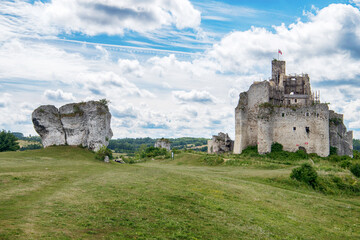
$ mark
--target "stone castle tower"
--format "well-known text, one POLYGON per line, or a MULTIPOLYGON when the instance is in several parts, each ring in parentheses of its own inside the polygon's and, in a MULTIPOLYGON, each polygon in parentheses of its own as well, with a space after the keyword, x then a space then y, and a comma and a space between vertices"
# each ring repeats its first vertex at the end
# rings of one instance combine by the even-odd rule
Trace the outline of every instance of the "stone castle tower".
POLYGON ((272 78, 268 81, 256 82, 252 84, 247 92, 241 92, 239 102, 235 110, 235 134, 234 153, 240 154, 247 146, 258 146, 258 153, 263 154, 270 152, 272 143, 277 142, 283 145, 284 150, 293 152, 303 148, 308 153, 314 153, 324 157, 329 155, 330 150, 330 146, 336 147, 338 155, 347 155, 352 156, 352 131, 347 131, 343 123, 343 115, 330 111, 327 104, 321 103, 314 95, 311 91, 310 80, 308 74, 294 75, 286 75, 286 61, 272 60, 272 78))

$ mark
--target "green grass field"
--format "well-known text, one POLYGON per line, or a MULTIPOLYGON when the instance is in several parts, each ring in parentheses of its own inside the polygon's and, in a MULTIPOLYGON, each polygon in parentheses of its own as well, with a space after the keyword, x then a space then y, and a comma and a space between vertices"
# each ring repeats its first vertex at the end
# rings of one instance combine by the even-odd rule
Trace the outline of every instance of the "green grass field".
MULTIPOLYGON (((270 162, 239 158, 237 166, 222 164, 215 166, 207 166, 202 159, 204 155, 199 153, 181 153, 175 156, 175 160, 156 160, 135 164, 104 163, 94 159, 94 153, 80 148, 61 146, 32 151, 0 153, 0 239, 360 239, 360 195, 342 194, 324 194, 289 178, 290 170, 298 164, 284 164, 274 161, 270 162)), ((326 166, 319 161, 319 169, 326 166)), ((349 174, 345 171, 338 174, 349 174)))

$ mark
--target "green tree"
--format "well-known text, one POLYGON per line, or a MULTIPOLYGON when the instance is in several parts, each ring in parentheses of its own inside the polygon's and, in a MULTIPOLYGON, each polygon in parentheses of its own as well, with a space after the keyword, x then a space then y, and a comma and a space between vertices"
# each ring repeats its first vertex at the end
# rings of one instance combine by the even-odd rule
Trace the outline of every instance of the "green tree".
POLYGON ((11 132, 7 132, 4 130, 3 129, 0 133, 0 152, 7 151, 15 151, 19 149, 20 148, 18 143, 17 140, 18 140, 11 132))

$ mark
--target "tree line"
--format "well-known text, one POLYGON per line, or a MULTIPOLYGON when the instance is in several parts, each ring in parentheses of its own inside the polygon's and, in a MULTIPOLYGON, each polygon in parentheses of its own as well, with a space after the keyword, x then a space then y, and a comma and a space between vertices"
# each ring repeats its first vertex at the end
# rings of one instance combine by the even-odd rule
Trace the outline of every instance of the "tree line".
MULTIPOLYGON (((111 140, 110 141, 108 148, 118 153, 134 153, 138 151, 142 146, 149 147, 153 146, 157 140, 152 138, 146 137, 148 138, 126 138, 111 140)), ((201 151, 207 151, 207 147, 206 147, 208 139, 204 138, 199 138, 184 137, 180 138, 169 138, 168 140, 170 141, 172 149, 188 149, 203 146, 205 146, 201 148, 195 148, 201 151)))

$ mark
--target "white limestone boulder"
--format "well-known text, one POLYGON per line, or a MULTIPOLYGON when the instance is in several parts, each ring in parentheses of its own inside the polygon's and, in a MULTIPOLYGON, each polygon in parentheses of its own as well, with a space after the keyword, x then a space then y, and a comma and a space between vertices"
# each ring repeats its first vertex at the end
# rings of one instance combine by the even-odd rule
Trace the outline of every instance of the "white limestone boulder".
POLYGON ((105 103, 98 101, 90 101, 88 102, 74 103, 63 105, 58 111, 56 107, 49 105, 40 107, 33 112, 33 121, 35 129, 38 132, 42 139, 44 147, 52 145, 61 145, 66 144, 74 146, 82 146, 94 151, 99 150, 103 145, 107 146, 113 134, 110 125, 111 119, 111 115, 107 106, 105 103), (63 138, 56 139, 56 136, 60 136, 62 134, 63 138))
POLYGON ((32 114, 32 121, 34 125, 35 130, 41 136, 43 146, 46 147, 53 145, 62 145, 66 144, 65 133, 61 122, 60 115, 58 110, 55 106, 51 105, 43 105, 34 110, 32 114))

